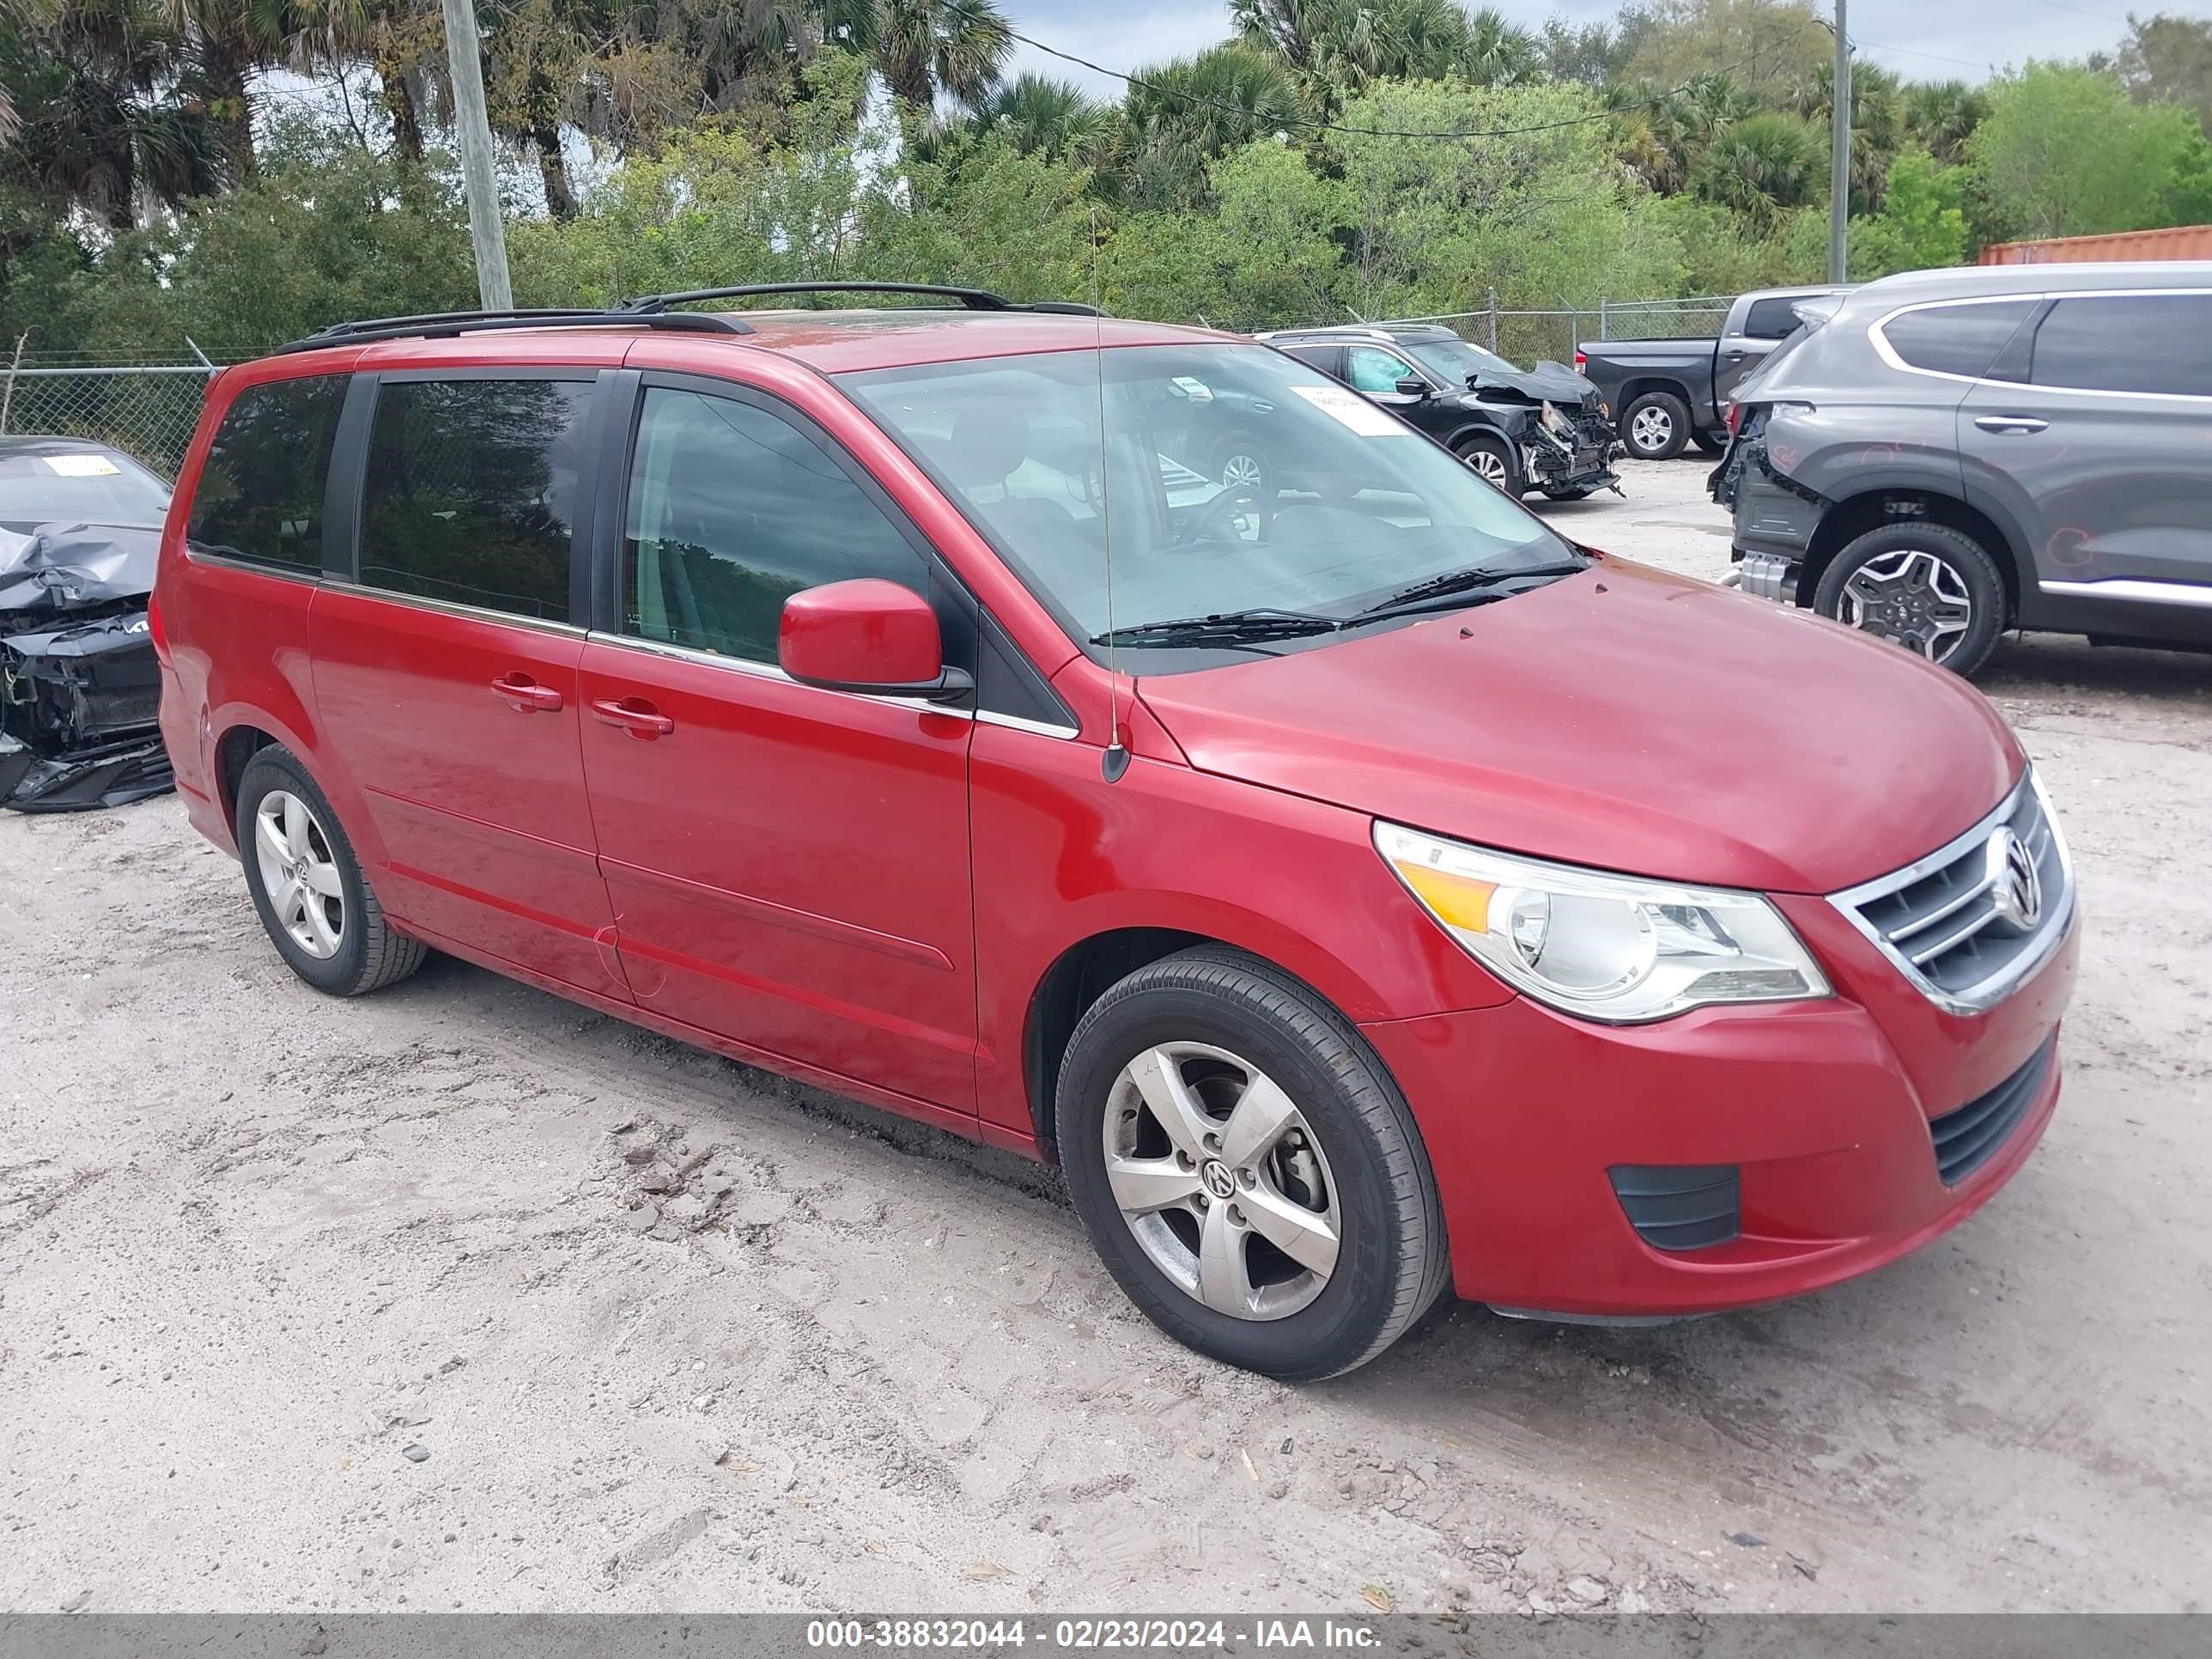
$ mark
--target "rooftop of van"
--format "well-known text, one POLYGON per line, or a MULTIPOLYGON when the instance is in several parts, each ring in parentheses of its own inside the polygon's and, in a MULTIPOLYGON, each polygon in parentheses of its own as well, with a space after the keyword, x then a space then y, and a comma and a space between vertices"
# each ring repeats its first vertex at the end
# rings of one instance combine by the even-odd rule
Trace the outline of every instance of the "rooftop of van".
POLYGON ((316 358, 343 352, 347 367, 485 366, 506 362, 618 363, 644 339, 709 356, 733 348, 775 350, 830 374, 1031 353, 1149 344, 1239 343, 1238 337, 1209 330, 1063 312, 969 309, 954 304, 903 307, 708 312, 741 325, 746 332, 674 331, 641 318, 633 328, 613 318, 576 327, 550 320, 545 325, 441 332, 434 327, 398 337, 354 341, 335 337, 325 346, 305 342, 288 349, 316 358))

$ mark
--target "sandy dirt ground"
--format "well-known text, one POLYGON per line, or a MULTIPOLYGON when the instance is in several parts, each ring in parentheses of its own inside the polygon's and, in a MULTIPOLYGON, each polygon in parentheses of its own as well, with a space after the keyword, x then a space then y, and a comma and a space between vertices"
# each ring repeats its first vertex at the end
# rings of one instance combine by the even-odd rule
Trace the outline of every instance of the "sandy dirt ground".
MULTIPOLYGON (((332 1003, 296 983, 261 936, 235 866, 191 835, 174 799, 69 818, 0 817, 0 1606, 13 1609, 2189 1609, 2212 1601, 2212 659, 2008 643, 1984 684, 2047 774, 2076 852, 2087 936, 2061 1114, 2025 1172, 1969 1224, 1890 1271, 1796 1304, 1660 1329, 1552 1328, 1448 1306, 1370 1369, 1331 1384, 1292 1389, 1221 1368, 1174 1346, 1124 1305, 1047 1172, 713 1059, 447 959, 377 997, 332 1003)), ((1628 494, 1559 512, 1584 540, 1707 576, 1725 568, 1726 531, 1686 463, 1631 468, 1628 494)))

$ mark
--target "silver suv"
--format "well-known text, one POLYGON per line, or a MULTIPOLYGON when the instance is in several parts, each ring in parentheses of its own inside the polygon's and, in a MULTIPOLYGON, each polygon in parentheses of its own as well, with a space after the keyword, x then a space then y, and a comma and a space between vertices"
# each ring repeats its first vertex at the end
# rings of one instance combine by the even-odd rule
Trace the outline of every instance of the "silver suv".
POLYGON ((2082 634, 2099 642, 2198 647, 2212 643, 2212 263, 1995 267, 1901 275, 1856 289, 1824 317, 1809 307, 1805 325, 1740 392, 1735 436, 1711 483, 1716 501, 1732 508, 1740 585, 1747 593, 1803 606, 1891 640, 1963 675, 1977 670, 2006 628, 2082 634))

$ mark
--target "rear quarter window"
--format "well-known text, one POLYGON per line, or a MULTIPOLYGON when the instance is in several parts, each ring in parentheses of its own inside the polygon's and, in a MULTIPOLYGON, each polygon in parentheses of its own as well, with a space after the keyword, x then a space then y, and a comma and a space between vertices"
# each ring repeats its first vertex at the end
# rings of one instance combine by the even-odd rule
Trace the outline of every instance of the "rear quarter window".
POLYGON ((2007 300, 1935 307, 1897 314, 1882 325, 1881 331, 1899 359, 1913 368, 1969 379, 1984 377, 2039 302, 2031 300, 2007 300))
POLYGON ((333 436, 349 381, 344 375, 316 375, 250 386, 234 397, 218 427, 194 492, 186 528, 187 543, 197 550, 279 567, 319 572, 323 563, 323 518, 333 436))

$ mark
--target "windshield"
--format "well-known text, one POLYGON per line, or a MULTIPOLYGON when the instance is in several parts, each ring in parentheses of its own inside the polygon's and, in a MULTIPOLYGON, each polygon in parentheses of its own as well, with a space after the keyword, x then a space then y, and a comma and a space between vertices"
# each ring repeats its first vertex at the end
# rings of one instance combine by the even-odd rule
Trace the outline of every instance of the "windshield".
POLYGON ((1464 384, 1472 374, 1517 374, 1522 372, 1504 357, 1461 339, 1455 338, 1401 343, 1408 352, 1424 365, 1454 384, 1464 384))
POLYGON ((1194 343, 1036 354, 858 372, 840 382, 948 491, 1086 648, 1108 629, 1261 609, 1346 619, 1415 585, 1455 571, 1536 571, 1574 556, 1569 545, 1448 453, 1334 380, 1265 347, 1194 343), (1111 527, 1112 600, 1109 605, 1107 528, 1111 527))
POLYGON ((126 458, 89 450, 0 453, 0 520, 26 525, 62 521, 155 527, 162 525, 169 503, 170 489, 152 474, 126 458))

